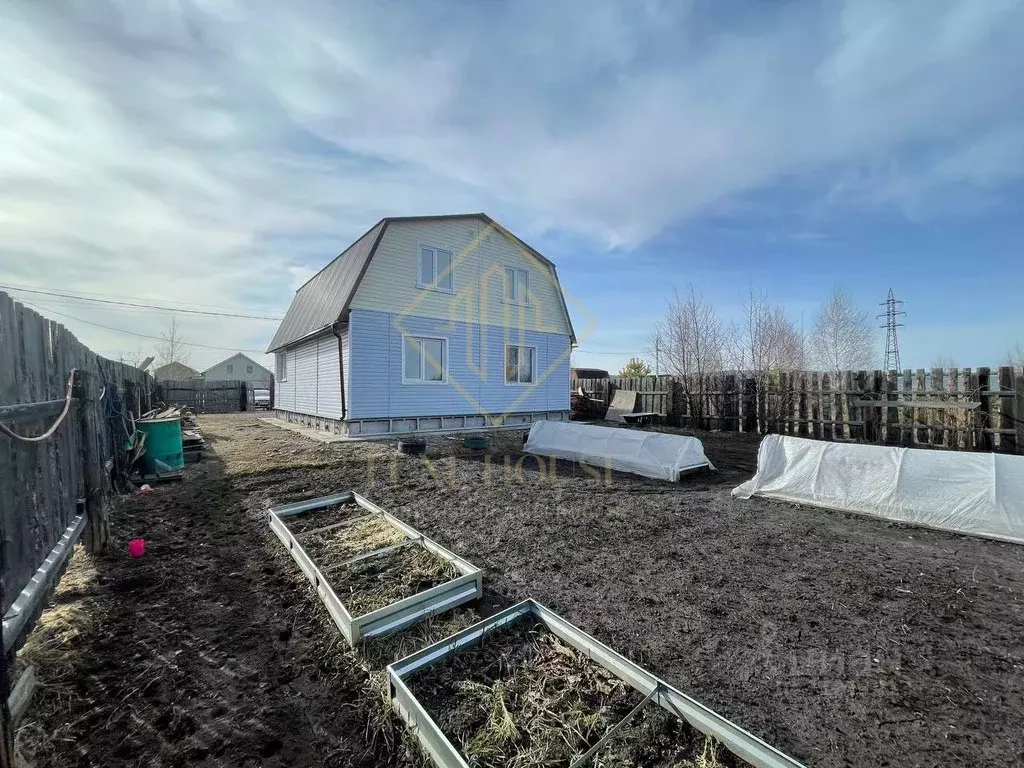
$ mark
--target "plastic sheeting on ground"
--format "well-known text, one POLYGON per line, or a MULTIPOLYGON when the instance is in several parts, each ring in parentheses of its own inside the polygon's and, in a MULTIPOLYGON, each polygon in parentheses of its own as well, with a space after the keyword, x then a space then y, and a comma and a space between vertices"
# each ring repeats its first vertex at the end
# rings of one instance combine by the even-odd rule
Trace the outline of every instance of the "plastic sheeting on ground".
POLYGON ((989 453, 970 453, 822 442, 786 436, 766 435, 759 446, 757 472, 754 478, 733 490, 734 497, 749 498, 753 495, 875 516, 889 520, 1024 544, 1024 457, 989 453))
POLYGON ((525 448, 527 453, 581 461, 596 468, 608 468, 633 473, 652 478, 678 481, 680 472, 703 467, 714 468, 704 455, 702 443, 696 438, 669 434, 598 426, 567 422, 539 421, 532 426, 525 448))

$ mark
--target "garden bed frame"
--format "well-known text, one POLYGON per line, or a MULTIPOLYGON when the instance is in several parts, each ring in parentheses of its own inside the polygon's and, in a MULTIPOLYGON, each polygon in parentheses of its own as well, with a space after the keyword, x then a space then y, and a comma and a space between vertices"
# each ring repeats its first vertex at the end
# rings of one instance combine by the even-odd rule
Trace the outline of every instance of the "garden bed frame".
POLYGON ((313 585, 342 634, 352 647, 365 638, 381 637, 398 631, 427 617, 436 615, 482 596, 482 571, 356 493, 349 491, 320 498, 269 508, 269 525, 313 585), (340 565, 350 565, 409 544, 421 546, 436 556, 448 561, 461 575, 451 580, 363 615, 352 616, 332 588, 318 566, 302 547, 301 540, 305 535, 329 528, 342 527, 373 516, 379 516, 408 537, 408 542, 359 554, 340 565), (318 529, 299 533, 291 532, 283 520, 288 517, 346 503, 355 503, 367 512, 318 529))
POLYGON ((422 746, 439 768, 469 768, 466 761, 411 692, 404 679, 466 647, 479 644, 486 635, 528 617, 533 617, 559 638, 611 672, 646 697, 643 701, 615 725, 589 750, 572 764, 571 768, 583 768, 594 754, 611 741, 617 731, 651 701, 708 736, 712 736, 733 753, 755 768, 805 768, 802 764, 784 754, 617 653, 530 598, 388 666, 389 689, 394 708, 410 727, 422 746))

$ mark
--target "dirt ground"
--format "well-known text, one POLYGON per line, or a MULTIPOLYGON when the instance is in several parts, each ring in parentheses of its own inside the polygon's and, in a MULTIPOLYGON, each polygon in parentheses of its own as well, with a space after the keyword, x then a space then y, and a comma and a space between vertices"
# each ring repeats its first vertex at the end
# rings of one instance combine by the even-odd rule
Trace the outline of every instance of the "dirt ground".
POLYGON ((754 472, 757 441, 741 434, 702 434, 706 452, 720 472, 684 479, 680 485, 523 458, 519 436, 506 434, 485 456, 465 450, 457 440, 433 438, 425 457, 401 457, 389 443, 318 443, 247 416, 201 418, 215 450, 188 468, 184 480, 126 500, 114 514, 112 553, 96 559, 77 553, 51 608, 20 658, 38 664, 43 683, 17 735, 22 754, 35 766, 418 766, 401 728, 387 723, 381 704, 380 669, 408 647, 350 652, 295 565, 265 524, 266 506, 353 488, 485 570, 483 614, 531 596, 771 744, 811 766, 1016 766, 1024 760, 1024 548, 759 500, 733 501, 728 491, 754 472), (134 560, 126 555, 127 539, 145 537, 147 556, 134 560))

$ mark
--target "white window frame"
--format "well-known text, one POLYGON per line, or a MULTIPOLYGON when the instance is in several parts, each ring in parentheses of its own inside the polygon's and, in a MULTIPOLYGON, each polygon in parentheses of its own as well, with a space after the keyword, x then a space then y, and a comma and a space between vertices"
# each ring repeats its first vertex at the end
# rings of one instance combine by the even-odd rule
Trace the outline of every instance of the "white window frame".
MULTIPOLYGON (((448 337, 425 334, 408 333, 402 335, 402 341, 401 368, 403 385, 430 386, 446 385, 448 383, 449 343, 448 337), (424 378, 414 379, 406 379, 406 356, 407 344, 409 339, 422 340, 433 340, 442 342, 441 381, 429 381, 424 378)), ((421 362, 420 369, 421 377, 425 377, 425 363, 421 348, 420 358, 421 362)))
POLYGON ((246 373, 249 375, 253 374, 254 370, 253 365, 247 365, 246 368, 246 373))
MULTIPOLYGON (((504 346, 504 354, 502 367, 505 386, 524 387, 534 386, 537 382, 537 373, 538 367, 537 348, 535 345, 506 343, 504 346), (510 347, 515 347, 520 349, 527 348, 532 350, 532 361, 531 382, 509 381, 507 363, 508 357, 507 352, 510 347)), ((519 368, 517 362, 517 379, 519 368)))
POLYGON ((428 289, 448 293, 454 293, 455 279, 455 255, 453 251, 444 248, 423 244, 418 244, 416 257, 417 271, 417 288, 428 289), (438 276, 437 257, 439 251, 448 254, 451 260, 451 265, 449 272, 451 279, 451 288, 441 286, 437 282, 438 276), (423 251, 430 251, 432 255, 432 276, 425 276, 422 269, 423 261, 423 251))
POLYGON ((226 374, 231 375, 235 374, 234 373, 234 369, 233 364, 226 364, 226 374))
POLYGON ((276 358, 276 368, 277 380, 280 382, 284 382, 288 381, 288 364, 287 357, 288 353, 286 351, 277 353, 276 358))
POLYGON ((502 300, 504 303, 522 306, 531 306, 531 270, 521 266, 513 264, 503 264, 503 269, 502 300), (509 270, 513 270, 516 276, 516 281, 514 285, 515 290, 515 294, 514 298, 508 298, 508 274, 509 270), (519 285, 519 273, 525 274, 526 278, 526 300, 521 300, 518 295, 519 285))

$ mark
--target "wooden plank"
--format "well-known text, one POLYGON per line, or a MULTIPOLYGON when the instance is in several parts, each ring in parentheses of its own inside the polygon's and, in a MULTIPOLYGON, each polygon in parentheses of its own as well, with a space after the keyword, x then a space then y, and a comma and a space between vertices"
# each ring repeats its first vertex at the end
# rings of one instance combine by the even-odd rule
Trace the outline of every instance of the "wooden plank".
POLYGON ((999 401, 1000 428, 999 443, 1000 452, 1017 453, 1018 448, 1016 438, 1016 426, 1014 421, 1015 415, 1014 410, 1015 400, 1014 369, 1009 366, 1001 366, 998 372, 998 387, 1001 392, 1009 392, 1010 396, 1000 396, 999 401))
POLYGON ((16 728, 27 711, 36 688, 37 678, 35 666, 30 666, 21 673, 15 686, 8 699, 8 705, 11 721, 16 728))
POLYGON ((899 399, 899 372, 894 370, 886 372, 885 381, 886 401, 894 405, 885 409, 885 420, 886 442, 890 444, 898 444, 900 439, 900 430, 899 409, 893 404, 899 399))
POLYGON ((1015 421, 1015 442, 1016 450, 1018 454, 1024 453, 1024 375, 1015 370, 1014 374, 1015 380, 1015 394, 1013 414, 1015 421))
POLYGON ((808 392, 809 404, 810 408, 809 419, 811 420, 810 435, 815 438, 820 438, 822 427, 820 426, 821 414, 820 381, 818 372, 811 372, 809 377, 808 392))
POLYGON ((823 420, 821 437, 824 439, 834 440, 834 431, 830 422, 833 417, 831 404, 832 390, 832 386, 831 375, 827 372, 823 372, 820 379, 822 396, 821 419, 823 420))
MULTIPOLYGON (((946 427, 948 422, 947 415, 947 410, 941 410, 933 416, 933 420, 939 430, 936 436, 939 445, 943 447, 949 447, 948 440, 948 434, 946 427)), ((941 368, 933 368, 931 374, 932 378, 931 387, 939 391, 944 391, 945 385, 944 370, 941 368)))
POLYGON ((984 451, 993 451, 995 443, 992 433, 987 431, 997 427, 992 415, 991 399, 987 394, 990 388, 991 376, 990 367, 980 367, 976 374, 978 398, 981 402, 979 413, 981 433, 978 448, 984 451))

